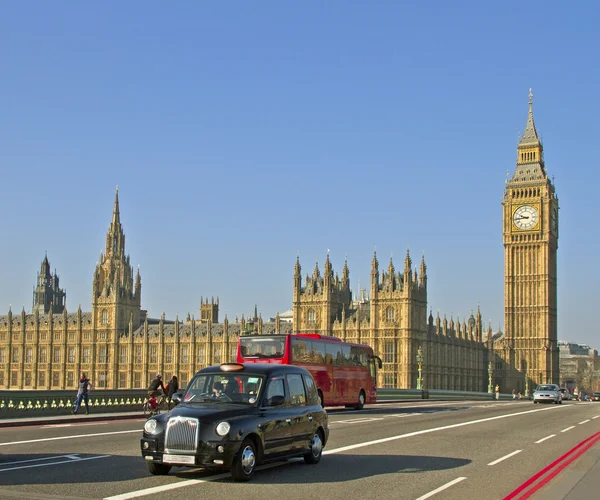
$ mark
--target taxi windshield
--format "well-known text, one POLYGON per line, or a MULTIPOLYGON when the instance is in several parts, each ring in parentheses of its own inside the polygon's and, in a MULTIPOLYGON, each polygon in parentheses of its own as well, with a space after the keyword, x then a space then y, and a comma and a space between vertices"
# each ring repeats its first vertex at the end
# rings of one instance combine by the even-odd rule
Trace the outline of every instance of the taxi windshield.
POLYGON ((255 405, 258 400, 263 383, 264 377, 256 374, 206 373, 197 375, 189 384, 183 397, 183 403, 202 403, 229 404, 233 403, 238 404, 255 405))

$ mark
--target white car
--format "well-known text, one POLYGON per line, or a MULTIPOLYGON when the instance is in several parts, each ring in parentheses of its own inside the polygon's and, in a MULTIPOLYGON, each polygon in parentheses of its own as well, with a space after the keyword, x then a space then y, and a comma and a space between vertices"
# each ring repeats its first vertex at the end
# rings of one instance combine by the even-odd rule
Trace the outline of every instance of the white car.
POLYGON ((545 402, 558 404, 562 404, 562 395, 559 387, 555 384, 544 384, 537 386, 533 394, 533 400, 534 404, 541 402, 545 402))

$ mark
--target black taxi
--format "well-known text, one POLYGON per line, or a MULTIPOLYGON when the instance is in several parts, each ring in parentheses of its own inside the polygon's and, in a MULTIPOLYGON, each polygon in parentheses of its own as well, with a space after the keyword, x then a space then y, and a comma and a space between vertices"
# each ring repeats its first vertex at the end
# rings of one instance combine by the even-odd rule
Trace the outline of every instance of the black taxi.
POLYGON ((319 462, 329 434, 327 413, 320 405, 316 385, 310 373, 301 367, 281 365, 227 363, 206 368, 198 372, 189 383, 180 403, 171 412, 157 415, 146 421, 141 442, 141 451, 151 474, 167 475, 173 466, 183 466, 230 470, 234 480, 247 481, 252 477, 258 464, 295 457, 303 457, 306 463, 315 464, 319 462))

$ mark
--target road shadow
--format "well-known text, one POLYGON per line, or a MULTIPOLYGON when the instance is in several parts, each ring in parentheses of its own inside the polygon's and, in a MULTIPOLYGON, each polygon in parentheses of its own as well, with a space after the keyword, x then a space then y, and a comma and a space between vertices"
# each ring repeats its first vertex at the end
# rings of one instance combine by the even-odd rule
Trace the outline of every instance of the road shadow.
MULTIPOLYGON (((262 485, 269 484, 337 483, 391 474, 416 474, 463 467, 471 463, 471 460, 451 457, 399 455, 336 455, 323 456, 319 465, 306 465, 302 459, 297 459, 286 462, 280 462, 262 470, 258 470, 252 480, 252 484, 262 485)), ((182 479, 186 479, 206 477, 207 472, 196 469, 174 469, 171 473, 182 479)), ((235 482, 229 477, 220 481, 225 482, 235 482)))
POLYGON ((134 479, 150 477, 146 464, 141 456, 126 456, 82 453, 66 454, 62 453, 52 454, 4 454, 0 455, 0 484, 7 486, 16 486, 44 484, 48 485, 61 484, 84 484, 110 482, 127 481, 134 479))

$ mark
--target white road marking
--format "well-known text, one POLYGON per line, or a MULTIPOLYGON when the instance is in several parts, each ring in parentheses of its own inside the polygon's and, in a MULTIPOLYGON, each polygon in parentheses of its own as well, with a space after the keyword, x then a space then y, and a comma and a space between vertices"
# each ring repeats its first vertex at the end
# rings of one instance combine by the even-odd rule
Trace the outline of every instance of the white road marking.
POLYGON ((359 418, 350 420, 336 421, 330 423, 342 423, 347 424, 362 423, 376 421, 377 421, 385 419, 382 417, 376 418, 366 417, 362 417, 364 418, 359 418))
POLYGON ((564 406, 560 406, 556 407, 552 407, 537 409, 491 417, 449 425, 445 426, 422 430, 375 440, 342 447, 331 450, 327 450, 322 453, 325 455, 338 453, 360 448, 411 437, 454 428, 506 418, 544 411, 551 411, 558 410, 561 408, 569 408, 564 406))
POLYGON ((59 455, 57 456, 46 457, 40 458, 32 459, 16 461, 12 462, 3 462, 0 464, 0 468, 4 466, 11 465, 26 463, 37 462, 47 460, 60 459, 65 457, 65 455, 59 455))
POLYGON ((538 444, 543 442, 556 436, 557 435, 553 434, 539 440, 534 443, 537 444, 538 444))
POLYGON ((466 479, 466 477, 460 477, 450 482, 422 496, 415 500, 424 500, 431 497, 436 494, 466 479))
POLYGON ((75 424, 70 424, 70 423, 68 424, 49 424, 40 426, 40 428, 57 428, 66 427, 70 427, 75 424))
POLYGON ((49 438, 44 438, 11 442, 0 443, 0 446, 5 446, 21 444, 33 443, 50 441, 70 439, 86 438, 100 436, 113 435, 129 433, 138 433, 142 436, 142 428, 134 430, 119 431, 100 433, 96 433, 84 434, 65 436, 61 436, 49 438))
POLYGON ((599 415, 592 417, 592 419, 595 419, 600 417, 600 415, 599 415))
MULTIPOLYGON (((546 408, 536 409, 491 417, 423 430, 413 432, 365 442, 324 451, 323 455, 335 454, 350 450, 356 449, 419 435, 486 422, 506 418, 545 411, 554 411, 570 407, 568 406, 553 406, 546 408)), ((184 487, 191 486, 196 484, 210 482, 230 477, 230 473, 223 473, 200 480, 192 479, 166 485, 154 487, 104 498, 104 500, 126 500, 140 497, 184 487)), ((281 463, 272 465, 273 467, 282 465, 281 463)), ((256 470, 263 470, 261 467, 256 470)))
POLYGON ((517 450, 509 454, 494 461, 487 464, 488 466, 492 466, 505 460, 521 452, 523 450, 517 450))
POLYGON ((579 422, 579 425, 586 423, 590 421, 590 419, 586 419, 588 420, 585 420, 581 422, 579 422))
POLYGON ((7 468, 0 468, 0 473, 14 470, 31 468, 44 467, 52 465, 65 464, 67 463, 72 464, 76 462, 92 460, 110 457, 112 455, 106 455, 102 456, 98 456, 82 458, 78 458, 76 461, 71 458, 67 460, 40 464, 35 464, 23 466, 7 468))
POLYGON ((566 432, 574 428, 576 426, 571 426, 567 428, 562 430, 561 432, 566 432))

